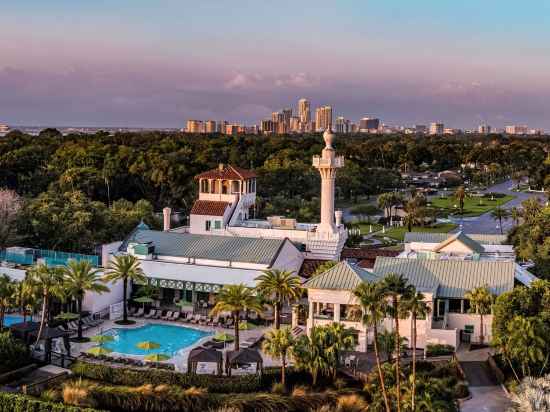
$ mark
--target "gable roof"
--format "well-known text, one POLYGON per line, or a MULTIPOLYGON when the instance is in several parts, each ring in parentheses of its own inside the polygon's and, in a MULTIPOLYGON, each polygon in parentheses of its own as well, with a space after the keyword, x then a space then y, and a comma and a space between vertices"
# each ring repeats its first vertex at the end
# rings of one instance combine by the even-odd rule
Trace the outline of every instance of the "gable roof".
POLYGON ((416 288, 431 289, 438 288, 437 296, 448 298, 463 298, 465 293, 476 287, 487 285, 494 294, 499 295, 512 289, 514 285, 515 261, 476 261, 454 260, 426 260, 384 257, 377 257, 373 271, 379 278, 391 273, 403 274, 416 288))
MULTIPOLYGON (((405 232, 404 242, 407 243, 417 242, 422 243, 440 243, 452 236, 454 234, 444 233, 416 232, 405 232)), ((470 238, 483 245, 498 245, 505 244, 507 237, 506 235, 475 234, 465 234, 470 238)))
POLYGON ((310 289, 350 290, 354 290, 357 286, 363 282, 373 282, 379 279, 372 273, 356 265, 352 265, 346 261, 341 261, 330 269, 310 279, 304 283, 303 287, 310 289))
POLYGON ((253 171, 230 165, 226 165, 220 164, 218 168, 207 171, 195 176, 195 179, 220 179, 237 180, 241 180, 253 178, 257 176, 253 171))
POLYGON ((274 239, 241 237, 206 235, 135 229, 124 241, 118 250, 126 252, 129 243, 153 243, 156 255, 189 258, 207 259, 272 265, 283 246, 289 239, 274 239))
POLYGON ((227 207, 230 205, 228 202, 219 201, 201 200, 196 200, 193 205, 190 214, 198 215, 217 216, 223 216, 227 207))
POLYGON ((454 242, 457 241, 461 243, 473 252, 478 253, 483 253, 484 249, 482 245, 476 241, 472 239, 466 235, 461 231, 459 232, 438 244, 434 249, 435 252, 437 252, 454 242))

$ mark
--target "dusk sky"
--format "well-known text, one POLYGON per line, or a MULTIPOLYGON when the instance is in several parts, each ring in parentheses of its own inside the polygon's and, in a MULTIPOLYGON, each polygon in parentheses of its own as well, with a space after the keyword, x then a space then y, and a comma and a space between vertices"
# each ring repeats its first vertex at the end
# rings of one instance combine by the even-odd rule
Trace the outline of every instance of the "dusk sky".
POLYGON ((439 120, 451 127, 473 127, 485 120, 496 127, 517 123, 550 130, 550 0, 427 0, 251 1, 121 0, 3 0, 0 11, 0 122, 15 125, 50 125, 184 127, 186 119, 193 118, 253 123, 286 106, 295 108, 298 98, 310 98, 313 107, 330 103, 335 113, 355 121, 366 115, 379 117, 387 124, 409 125, 439 120))

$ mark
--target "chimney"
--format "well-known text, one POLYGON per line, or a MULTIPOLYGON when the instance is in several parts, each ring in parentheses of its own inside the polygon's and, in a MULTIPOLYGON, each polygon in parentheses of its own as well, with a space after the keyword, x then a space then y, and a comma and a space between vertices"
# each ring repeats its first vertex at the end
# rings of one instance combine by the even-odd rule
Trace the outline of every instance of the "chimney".
POLYGON ((343 212, 340 210, 336 210, 335 213, 335 223, 336 227, 340 227, 342 224, 342 220, 343 212))
POLYGON ((224 169, 224 165, 223 163, 219 163, 218 168, 219 171, 223 171, 224 169))
POLYGON ((163 221, 164 231, 169 231, 171 227, 171 208, 167 207, 166 206, 163 210, 163 221))

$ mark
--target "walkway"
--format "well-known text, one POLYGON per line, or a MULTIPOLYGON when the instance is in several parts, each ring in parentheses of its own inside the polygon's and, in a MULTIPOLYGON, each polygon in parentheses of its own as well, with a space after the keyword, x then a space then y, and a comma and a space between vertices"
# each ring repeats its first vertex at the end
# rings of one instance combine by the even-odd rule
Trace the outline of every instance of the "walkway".
POLYGON ((469 351, 462 345, 457 352, 457 357, 466 376, 472 398, 461 404, 461 411, 466 412, 502 412, 507 410, 512 406, 511 402, 506 393, 501 386, 495 379, 486 362, 488 355, 488 349, 482 349, 469 351))

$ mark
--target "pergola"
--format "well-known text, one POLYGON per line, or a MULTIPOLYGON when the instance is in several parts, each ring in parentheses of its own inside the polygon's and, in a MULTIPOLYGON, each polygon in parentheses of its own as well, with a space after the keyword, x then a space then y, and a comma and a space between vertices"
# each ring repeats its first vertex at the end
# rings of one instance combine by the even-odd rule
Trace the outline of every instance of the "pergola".
POLYGON ((254 349, 248 348, 242 348, 236 351, 228 351, 227 353, 225 369, 228 376, 231 376, 231 370, 239 365, 256 363, 256 373, 263 371, 263 359, 259 351, 254 349))
POLYGON ((213 348, 198 347, 191 350, 188 357, 188 371, 191 373, 196 373, 198 363, 202 362, 207 363, 216 363, 217 367, 218 375, 222 375, 223 363, 223 353, 213 348))
MULTIPOLYGON (((70 348, 69 337, 72 333, 69 331, 64 331, 57 328, 45 327, 44 328, 41 335, 41 340, 45 340, 45 361, 50 362, 51 360, 51 344, 53 339, 62 338, 64 345, 67 350, 69 357, 70 355, 70 348)), ((29 337, 36 338, 39 333, 39 329, 29 332, 29 337)))

